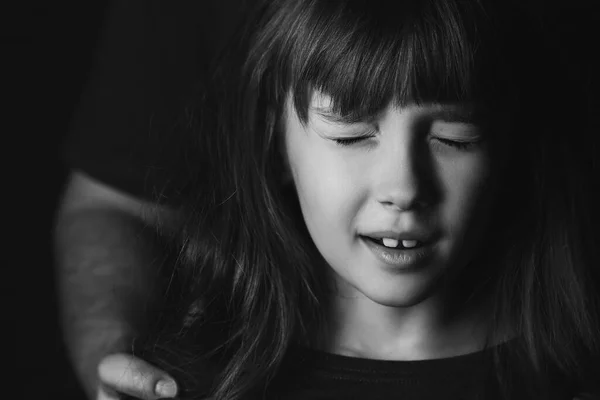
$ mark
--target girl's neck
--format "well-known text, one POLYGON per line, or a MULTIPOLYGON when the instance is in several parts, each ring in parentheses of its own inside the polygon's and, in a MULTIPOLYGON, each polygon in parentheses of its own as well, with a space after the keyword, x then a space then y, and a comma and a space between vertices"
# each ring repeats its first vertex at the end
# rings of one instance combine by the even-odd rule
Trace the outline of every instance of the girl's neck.
POLYGON ((314 347, 327 352, 356 357, 387 360, 421 360, 451 357, 480 351, 485 347, 489 324, 489 304, 483 303, 449 307, 447 297, 440 295, 434 296, 416 305, 409 307, 390 307, 379 304, 362 295, 355 294, 348 296, 338 294, 331 297, 326 319, 330 322, 323 332, 323 339, 314 347))

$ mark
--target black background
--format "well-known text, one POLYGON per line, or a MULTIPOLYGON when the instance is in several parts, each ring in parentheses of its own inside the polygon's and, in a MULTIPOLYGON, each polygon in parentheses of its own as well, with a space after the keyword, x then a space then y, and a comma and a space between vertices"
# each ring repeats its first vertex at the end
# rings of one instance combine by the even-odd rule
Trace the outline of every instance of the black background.
POLYGON ((4 277, 8 295, 7 308, 15 314, 7 326, 12 332, 11 341, 7 343, 9 358, 3 358, 9 373, 6 384, 9 388, 4 395, 19 399, 84 399, 67 360, 58 323, 52 255, 51 234, 54 213, 67 170, 60 157, 60 148, 68 131, 72 113, 91 68, 100 30, 108 3, 99 1, 37 2, 24 1, 0 11, 3 63, 4 98, 8 100, 3 107, 6 114, 2 137, 4 189, 10 206, 4 208, 6 219, 14 224, 10 236, 16 241, 5 249, 4 270, 17 273, 14 278, 4 277))
MULTIPOLYGON (((2 39, 3 113, 2 154, 4 178, 3 197, 10 204, 3 207, 5 220, 4 233, 11 237, 4 251, 4 288, 8 296, 3 324, 13 335, 7 343, 9 358, 2 359, 10 371, 4 386, 15 389, 3 393, 15 393, 10 397, 32 399, 51 398, 62 399, 83 398, 65 356, 57 319, 51 247, 51 234, 53 215, 67 171, 61 160, 59 149, 69 129, 70 120, 93 62, 93 57, 108 2, 86 0, 77 2, 21 2, 14 8, 0 10, 2 39)), ((587 98, 574 100, 580 103, 580 110, 590 122, 591 145, 597 147, 598 65, 598 43, 594 38, 599 34, 600 18, 588 2, 572 1, 558 6, 547 4, 543 10, 557 33, 563 55, 572 61, 565 76, 587 87, 587 98)))

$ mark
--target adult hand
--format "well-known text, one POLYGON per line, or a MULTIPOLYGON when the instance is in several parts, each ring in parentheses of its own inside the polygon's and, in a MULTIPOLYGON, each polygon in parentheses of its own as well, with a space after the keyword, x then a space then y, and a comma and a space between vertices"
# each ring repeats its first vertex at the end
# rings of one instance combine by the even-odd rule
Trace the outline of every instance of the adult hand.
POLYGON ((124 394, 140 399, 147 400, 151 400, 163 398, 171 398, 176 396, 178 388, 175 382, 169 375, 146 362, 129 354, 119 353, 109 355, 103 358, 98 366, 98 373, 99 383, 97 393, 96 400, 117 400, 124 394))

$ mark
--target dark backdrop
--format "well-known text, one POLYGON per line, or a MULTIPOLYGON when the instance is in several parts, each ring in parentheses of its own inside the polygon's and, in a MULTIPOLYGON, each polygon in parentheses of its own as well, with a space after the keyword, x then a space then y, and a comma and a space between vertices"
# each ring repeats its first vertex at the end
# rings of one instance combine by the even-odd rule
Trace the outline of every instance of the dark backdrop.
MULTIPOLYGON (((5 275, 9 288, 8 310, 16 311, 13 317, 3 318, 15 340, 8 343, 10 373, 15 375, 4 386, 14 385, 16 398, 38 399, 45 398, 83 398, 66 359, 57 319, 50 235, 53 216, 60 190, 66 176, 66 170, 60 159, 59 149, 69 127, 69 122, 92 64, 92 58, 108 2, 87 0, 59 2, 20 2, 16 8, 0 11, 4 64, 9 67, 3 77, 6 81, 4 98, 10 101, 4 127, 2 151, 7 178, 4 183, 4 198, 14 203, 5 209, 5 217, 16 221, 12 236, 17 241, 5 251, 5 271, 18 272, 14 278, 5 275)), ((567 74, 574 83, 587 85, 586 99, 572 99, 581 104, 580 109, 590 121, 591 146, 597 146, 598 69, 596 36, 600 20, 587 1, 573 1, 548 11, 564 56, 572 60, 567 74)), ((591 174, 598 163, 591 159, 591 174)))
POLYGON ((58 325, 50 235, 54 212, 61 187, 65 182, 66 170, 60 158, 59 149, 68 130, 70 118, 92 64, 92 58, 106 7, 106 2, 94 0, 88 1, 54 1, 18 2, 9 9, 4 8, 0 12, 4 65, 9 65, 9 71, 1 73, 10 92, 11 106, 7 117, 11 124, 2 124, 11 130, 3 132, 2 137, 8 138, 10 146, 3 146, 4 160, 11 158, 3 170, 8 177, 3 187, 13 205, 5 211, 5 216, 15 221, 16 243, 5 250, 9 255, 4 269, 17 271, 14 281, 6 280, 10 297, 6 304, 15 312, 11 326, 15 341, 7 344, 9 348, 9 385, 14 389, 6 391, 5 396, 18 399, 80 399, 84 398, 67 361, 58 325))

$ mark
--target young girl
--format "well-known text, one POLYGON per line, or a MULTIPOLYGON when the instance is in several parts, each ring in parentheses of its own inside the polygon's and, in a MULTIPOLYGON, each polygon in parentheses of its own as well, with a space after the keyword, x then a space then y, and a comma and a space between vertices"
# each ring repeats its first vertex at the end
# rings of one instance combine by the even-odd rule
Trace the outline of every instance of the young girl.
POLYGON ((174 243, 176 268, 164 311, 153 330, 134 342, 133 354, 167 371, 178 382, 180 399, 455 399, 570 399, 582 392, 593 392, 594 363, 599 351, 598 281, 590 225, 587 186, 581 173, 583 142, 561 110, 560 78, 528 12, 509 1, 420 0, 388 2, 357 0, 272 0, 260 2, 220 63, 187 128, 190 184, 185 189, 187 219, 174 243))

